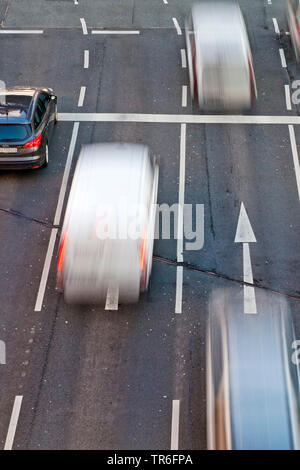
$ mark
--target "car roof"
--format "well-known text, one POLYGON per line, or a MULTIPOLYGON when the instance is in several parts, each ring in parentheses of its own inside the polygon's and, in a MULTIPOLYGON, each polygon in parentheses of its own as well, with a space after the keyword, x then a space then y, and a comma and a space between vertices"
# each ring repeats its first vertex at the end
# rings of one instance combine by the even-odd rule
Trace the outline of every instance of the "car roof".
POLYGON ((195 4, 192 9, 193 24, 198 48, 207 63, 218 61, 220 60, 237 61, 243 56, 245 56, 245 46, 244 48, 245 37, 247 34, 240 8, 237 3, 227 2, 204 2, 195 4))
POLYGON ((0 91, 0 99, 2 96, 2 105, 0 102, 0 124, 29 124, 30 122, 33 104, 37 95, 42 91, 48 91, 48 88, 36 87, 25 87, 18 86, 14 87, 8 88, 4 91, 0 91), (4 102, 3 97, 5 100, 4 102))

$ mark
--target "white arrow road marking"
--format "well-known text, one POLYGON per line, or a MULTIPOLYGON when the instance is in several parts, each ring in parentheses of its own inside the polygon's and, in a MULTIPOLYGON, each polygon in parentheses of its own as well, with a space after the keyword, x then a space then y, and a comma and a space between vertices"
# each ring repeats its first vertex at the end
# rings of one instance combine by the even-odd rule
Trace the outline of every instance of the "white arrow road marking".
MULTIPOLYGON (((252 242, 257 242, 252 228, 245 208, 242 201, 241 205, 235 238, 235 243, 239 242, 243 243, 243 281, 249 284, 253 284, 253 278, 249 245, 252 242)), ((255 293, 254 287, 250 286, 244 286, 244 314, 256 314, 257 312, 255 293)))
POLYGON ((242 201, 240 211, 235 239, 236 243, 240 242, 245 243, 256 242, 256 239, 249 220, 249 219, 244 205, 242 201))

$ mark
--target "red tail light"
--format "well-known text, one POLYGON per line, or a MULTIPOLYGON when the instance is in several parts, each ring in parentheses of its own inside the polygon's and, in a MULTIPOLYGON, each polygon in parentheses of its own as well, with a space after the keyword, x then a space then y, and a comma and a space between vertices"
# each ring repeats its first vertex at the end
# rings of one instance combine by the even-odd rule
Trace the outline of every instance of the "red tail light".
POLYGON ((42 134, 39 134, 38 136, 26 143, 21 147, 24 148, 30 148, 37 147, 41 145, 41 142, 42 134))
POLYGON ((57 271, 61 271, 62 267, 63 260, 65 251, 65 248, 67 236, 67 232, 65 233, 60 245, 59 250, 57 265, 57 271))
POLYGON ((141 242, 140 255, 140 268, 143 272, 145 265, 145 257, 146 239, 146 234, 144 234, 144 236, 141 242))

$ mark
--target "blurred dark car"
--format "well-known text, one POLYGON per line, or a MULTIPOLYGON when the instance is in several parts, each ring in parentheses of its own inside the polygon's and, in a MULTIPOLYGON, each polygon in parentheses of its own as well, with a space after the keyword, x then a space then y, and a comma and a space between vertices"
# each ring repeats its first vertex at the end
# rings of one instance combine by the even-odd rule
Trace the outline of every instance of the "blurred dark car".
POLYGON ((29 87, 15 87, 6 90, 0 93, 0 169, 15 169, 36 168, 47 166, 48 162, 49 151, 48 147, 54 125, 57 121, 57 98, 51 88, 29 87))
POLYGON ((286 0, 286 14, 288 26, 290 32, 292 45, 295 53, 296 59, 299 63, 300 57, 300 4, 299 0, 286 0))
POLYGON ((259 450, 296 449, 300 448, 299 366, 292 361, 293 345, 295 337, 292 318, 285 298, 257 289, 256 295, 258 308, 258 314, 243 314, 243 290, 231 290, 215 290, 210 300, 207 336, 207 440, 209 449, 259 450))

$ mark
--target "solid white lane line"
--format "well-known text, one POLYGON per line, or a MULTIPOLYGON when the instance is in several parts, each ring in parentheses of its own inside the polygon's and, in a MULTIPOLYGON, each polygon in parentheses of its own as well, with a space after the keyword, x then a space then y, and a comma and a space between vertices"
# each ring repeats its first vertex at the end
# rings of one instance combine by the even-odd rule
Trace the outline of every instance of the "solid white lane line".
POLYGON ((81 26, 82 24, 83 35, 87 35, 88 33, 88 32, 85 20, 84 18, 80 18, 81 26))
POLYGON ((285 94, 286 104, 287 110, 291 110, 292 109, 291 102, 290 89, 289 85, 285 85, 285 94))
POLYGON ((208 124, 242 124, 277 125, 286 125, 291 124, 300 125, 300 116, 265 116, 243 115, 196 115, 180 114, 176 115, 170 114, 146 114, 124 113, 58 113, 58 120, 61 121, 96 122, 133 122, 156 123, 176 123, 199 124, 205 123, 208 124))
POLYGON ((182 107, 186 107, 187 105, 187 87, 188 86, 184 85, 182 87, 182 107))
POLYGON ((78 107, 82 107, 83 105, 84 100, 85 96, 86 88, 85 86, 81 86, 79 98, 78 103, 78 107))
POLYGON ((110 283, 108 287, 106 300, 105 309, 106 310, 118 310, 119 291, 119 287, 118 284, 114 283, 110 283))
POLYGON ((186 54, 186 50, 185 49, 181 49, 181 58, 182 68, 186 68, 187 66, 186 54))
POLYGON ((174 25, 176 29, 178 35, 182 35, 182 32, 180 27, 176 18, 172 18, 173 20, 174 25))
POLYGON ((296 176, 296 180, 298 192, 299 199, 300 201, 300 168, 299 159, 296 142, 294 128, 292 125, 289 125, 289 132, 291 145, 293 158, 295 172, 296 176))
POLYGON ((285 68, 287 67, 287 63, 286 62, 284 50, 281 47, 279 50, 281 62, 282 67, 285 68))
POLYGON ((85 69, 89 67, 89 50, 84 50, 84 67, 85 69))
POLYGON ((72 135, 70 143, 69 150, 66 162, 63 178, 59 196, 55 215, 54 220, 54 225, 59 225, 65 194, 69 175, 72 161, 76 143, 78 132, 79 126, 79 122, 75 122, 73 128, 72 135))
POLYGON ((13 446, 14 439, 17 426, 21 407, 22 403, 23 396, 19 395, 18 394, 15 398, 12 412, 8 430, 4 447, 4 450, 11 450, 13 446))
POLYGON ((164 4, 168 4, 168 1, 167 0, 163 0, 164 4))
POLYGON ((133 35, 139 35, 141 31, 137 30, 98 30, 92 30, 92 34, 101 34, 106 35, 104 34, 111 35, 128 35, 126 34, 133 35))
POLYGON ((176 275, 176 294, 175 309, 175 313, 177 314, 181 314, 182 312, 182 298, 183 278, 183 267, 181 266, 177 266, 176 275))
POLYGON ((280 32, 277 20, 276 18, 273 18, 273 22, 275 31, 276 34, 280 35, 280 32))
POLYGON ((185 170, 186 148, 186 124, 181 124, 180 135, 180 157, 179 180, 179 200, 178 215, 177 238, 177 262, 183 262, 183 218, 185 186, 185 170))
POLYGON ((39 312, 41 311, 47 282, 51 263, 53 253, 58 229, 56 228, 52 228, 50 238, 47 251, 43 269, 42 273, 39 287, 34 310, 39 312))
POLYGON ((170 450, 178 450, 179 438, 179 423, 180 405, 180 401, 178 400, 173 400, 172 403, 172 412, 171 433, 171 446, 170 450))
POLYGON ((1 29, 0 32, 0 34, 42 34, 45 32, 42 30, 5 30, 1 29))

